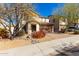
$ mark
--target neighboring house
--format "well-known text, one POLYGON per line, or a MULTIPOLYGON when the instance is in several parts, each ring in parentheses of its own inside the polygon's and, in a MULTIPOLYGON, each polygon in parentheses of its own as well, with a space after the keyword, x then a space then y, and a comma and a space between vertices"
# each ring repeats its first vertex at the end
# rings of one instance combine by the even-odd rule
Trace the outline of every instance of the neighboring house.
POLYGON ((58 32, 61 31, 62 28, 66 28, 67 23, 67 19, 62 17, 63 16, 59 16, 51 15, 47 18, 49 18, 49 23, 52 24, 53 24, 53 30, 54 32, 58 32))
POLYGON ((48 18, 42 17, 41 19, 42 23, 41 21, 41 27, 40 28, 46 32, 53 32, 53 23, 51 23, 49 18, 47 17, 48 18))
POLYGON ((60 19, 59 24, 59 31, 61 31, 61 29, 66 29, 67 25, 67 19, 60 19))

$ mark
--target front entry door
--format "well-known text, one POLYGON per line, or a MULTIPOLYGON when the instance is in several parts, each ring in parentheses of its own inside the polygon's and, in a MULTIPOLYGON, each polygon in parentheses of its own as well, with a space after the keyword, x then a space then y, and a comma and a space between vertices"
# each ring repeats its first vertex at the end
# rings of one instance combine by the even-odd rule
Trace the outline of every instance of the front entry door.
POLYGON ((32 32, 36 31, 36 25, 34 24, 31 25, 32 32))

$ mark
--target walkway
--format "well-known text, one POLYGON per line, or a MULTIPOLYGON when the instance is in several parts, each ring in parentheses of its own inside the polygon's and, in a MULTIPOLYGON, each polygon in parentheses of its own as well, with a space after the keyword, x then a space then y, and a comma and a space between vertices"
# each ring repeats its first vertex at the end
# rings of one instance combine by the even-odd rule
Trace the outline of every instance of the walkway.
POLYGON ((59 53, 55 51, 55 49, 59 49, 64 47, 65 46, 73 45, 79 44, 79 35, 74 35, 73 37, 69 37, 55 40, 44 42, 39 43, 25 46, 21 47, 14 48, 2 51, 0 53, 1 57, 2 55, 11 56, 42 56, 51 55, 55 55, 59 53), (75 43, 76 43, 77 44, 75 44, 75 43))

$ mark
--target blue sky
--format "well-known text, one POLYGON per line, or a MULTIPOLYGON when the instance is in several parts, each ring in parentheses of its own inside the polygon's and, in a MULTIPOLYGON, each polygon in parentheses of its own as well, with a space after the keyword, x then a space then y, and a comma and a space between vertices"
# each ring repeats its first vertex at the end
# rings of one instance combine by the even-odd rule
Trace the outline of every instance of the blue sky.
POLYGON ((64 5, 64 3, 36 3, 34 4, 33 4, 35 8, 35 10, 38 14, 39 13, 40 16, 48 16, 53 14, 53 13, 56 9, 57 8, 63 7, 64 5))

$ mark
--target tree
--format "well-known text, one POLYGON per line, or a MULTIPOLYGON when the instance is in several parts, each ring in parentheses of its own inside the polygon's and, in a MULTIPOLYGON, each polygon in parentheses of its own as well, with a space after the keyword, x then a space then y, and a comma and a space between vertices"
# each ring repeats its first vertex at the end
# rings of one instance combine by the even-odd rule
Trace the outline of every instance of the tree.
POLYGON ((22 24, 23 21, 27 19, 28 19, 29 14, 28 16, 28 14, 30 10, 33 10, 32 5, 33 4, 25 4, 17 3, 19 4, 15 3, 17 4, 3 4, 3 6, 0 5, 0 14, 1 18, 0 22, 3 26, 5 29, 6 30, 8 30, 10 35, 10 39, 12 39, 12 37, 15 37, 17 33, 21 30, 22 30, 23 26, 26 24, 26 20, 24 24, 22 24), (14 28, 12 32, 12 26, 14 28), (3 21, 4 21, 4 22, 3 23, 3 21), (7 29, 7 27, 8 27, 8 28, 7 29))
POLYGON ((61 8, 58 8, 57 11, 56 10, 54 14, 62 16, 65 18, 67 18, 68 26, 72 26, 71 25, 78 22, 79 16, 79 4, 74 4, 76 3, 71 4, 67 3, 68 4, 63 4, 65 5, 61 8))

